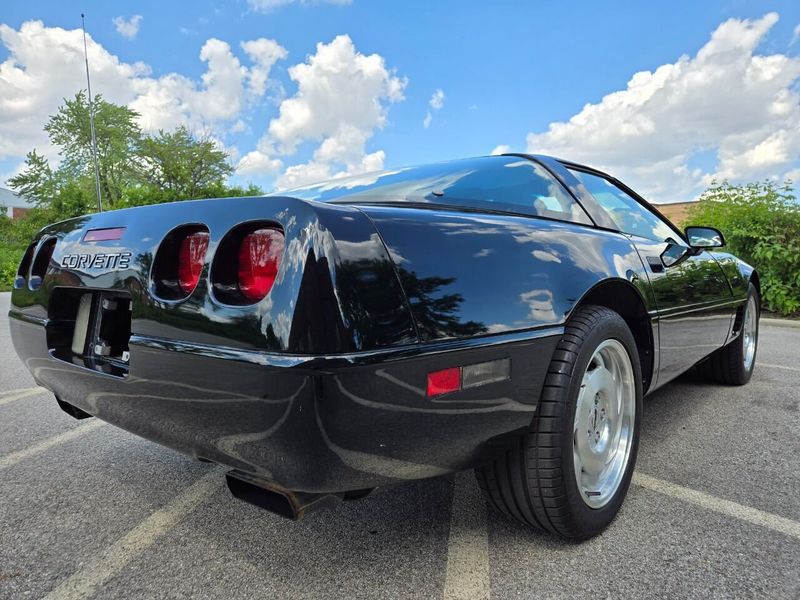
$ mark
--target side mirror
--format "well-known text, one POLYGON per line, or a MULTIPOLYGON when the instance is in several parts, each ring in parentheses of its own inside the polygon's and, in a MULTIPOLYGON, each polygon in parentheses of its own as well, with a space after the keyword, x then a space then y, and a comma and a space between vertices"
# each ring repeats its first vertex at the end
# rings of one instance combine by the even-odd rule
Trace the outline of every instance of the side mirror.
POLYGON ((708 227, 693 227, 685 228, 685 235, 690 247, 698 249, 717 248, 721 247, 725 245, 724 237, 720 231, 714 228, 708 227))

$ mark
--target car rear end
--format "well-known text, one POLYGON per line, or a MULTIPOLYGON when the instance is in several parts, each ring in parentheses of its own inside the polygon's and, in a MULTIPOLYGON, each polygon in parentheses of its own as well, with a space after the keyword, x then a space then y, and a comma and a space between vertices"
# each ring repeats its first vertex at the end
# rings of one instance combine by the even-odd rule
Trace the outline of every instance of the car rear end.
POLYGON ((15 348, 38 383, 53 391, 62 407, 76 417, 95 416, 156 442, 296 491, 315 493, 341 492, 441 474, 472 465, 484 442, 530 423, 546 365, 532 365, 530 356, 552 350, 558 331, 478 338, 422 340, 394 259, 371 219, 358 208, 282 197, 194 201, 121 210, 68 220, 45 228, 31 245, 20 266, 12 295, 11 332, 15 348), (512 362, 531 366, 510 376, 512 362))

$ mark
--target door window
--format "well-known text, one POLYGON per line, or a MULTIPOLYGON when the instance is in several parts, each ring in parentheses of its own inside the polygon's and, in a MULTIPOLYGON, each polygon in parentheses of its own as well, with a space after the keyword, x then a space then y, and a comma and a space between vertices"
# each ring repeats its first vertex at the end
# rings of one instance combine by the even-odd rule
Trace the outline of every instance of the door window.
POLYGON ((681 243, 681 238, 672 227, 668 225, 658 216, 621 189, 605 178, 585 172, 569 169, 595 198, 597 202, 613 221, 621 232, 660 242, 669 241, 676 243, 681 243))

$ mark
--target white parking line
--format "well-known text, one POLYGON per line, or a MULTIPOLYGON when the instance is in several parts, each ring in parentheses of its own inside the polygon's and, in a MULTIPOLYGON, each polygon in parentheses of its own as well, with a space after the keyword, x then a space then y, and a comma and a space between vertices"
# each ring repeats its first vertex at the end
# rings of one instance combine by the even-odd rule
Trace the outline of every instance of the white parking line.
POLYGON ((57 445, 67 442, 84 435, 104 425, 104 421, 96 420, 89 423, 80 425, 61 434, 56 435, 46 439, 28 448, 0 457, 0 470, 10 467, 20 462, 47 450, 57 445))
POLYGON ((0 396, 0 406, 10 403, 23 398, 47 392, 46 388, 38 387, 23 389, 13 390, 0 396))
POLYGON ((46 600, 75 600, 89 597, 125 567, 130 561, 138 556, 155 543, 159 537, 177 524, 201 503, 220 487, 219 472, 215 471, 203 477, 181 493, 165 506, 153 513, 128 533, 102 552, 97 557, 67 579, 46 596, 46 600))
POLYGON ((800 522, 717 497, 644 474, 636 472, 633 478, 633 482, 645 488, 731 517, 770 529, 784 535, 800 539, 800 522))
POLYGON ((486 504, 471 471, 456 474, 455 479, 448 545, 447 561, 443 596, 445 600, 481 600, 490 598, 490 581, 487 526, 486 521, 486 504))
POLYGON ((800 372, 800 368, 786 366, 766 363, 757 362, 756 366, 760 366, 764 367, 782 369, 796 372, 800 372))

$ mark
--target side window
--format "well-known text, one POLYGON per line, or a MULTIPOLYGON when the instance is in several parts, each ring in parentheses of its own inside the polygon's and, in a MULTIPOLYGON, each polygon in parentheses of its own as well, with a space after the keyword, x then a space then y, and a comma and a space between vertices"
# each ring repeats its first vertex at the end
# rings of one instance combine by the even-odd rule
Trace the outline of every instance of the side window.
POLYGON ((652 212, 614 184, 602 177, 585 172, 569 169, 595 198, 598 203, 613 221, 621 232, 657 241, 675 240, 680 238, 673 229, 662 220, 659 216, 652 212))
POLYGON ((446 201, 455 204, 470 204, 530 214, 560 220, 591 225, 592 221, 578 203, 544 167, 527 159, 503 157, 488 168, 465 172, 461 174, 451 174, 449 183, 441 189, 443 193, 439 201, 446 201))
POLYGON ((480 209, 490 208, 497 210, 544 217, 582 224, 593 225, 590 217, 564 187, 541 165, 525 158, 510 156, 490 156, 401 169, 337 179, 280 193, 296 197, 325 202, 363 201, 372 203, 391 202, 430 203, 480 209))

